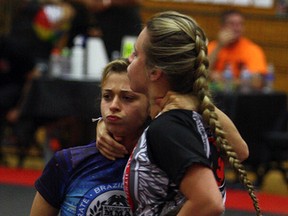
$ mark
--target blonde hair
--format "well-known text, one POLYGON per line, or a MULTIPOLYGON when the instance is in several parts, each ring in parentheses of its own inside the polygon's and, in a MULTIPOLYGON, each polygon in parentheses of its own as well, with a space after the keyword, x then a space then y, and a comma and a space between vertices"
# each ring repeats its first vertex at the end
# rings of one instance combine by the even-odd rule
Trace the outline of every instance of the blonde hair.
POLYGON ((172 11, 155 14, 146 24, 149 40, 143 44, 143 48, 146 55, 146 65, 151 68, 155 67, 161 69, 166 75, 171 86, 171 90, 181 93, 188 93, 194 95, 198 98, 199 102, 198 112, 202 115, 204 120, 215 134, 217 146, 224 152, 233 168, 234 168, 239 176, 240 180, 246 187, 253 202, 257 215, 262 215, 259 207, 257 198, 255 195, 253 186, 248 178, 244 167, 238 159, 237 155, 225 138, 225 134, 218 119, 208 86, 208 68, 209 64, 207 56, 207 39, 204 32, 195 21, 191 17, 172 11))
POLYGON ((107 64, 103 70, 102 75, 101 83, 100 84, 101 89, 107 79, 108 75, 111 73, 127 73, 127 70, 129 63, 128 59, 122 58, 114 60, 107 64))

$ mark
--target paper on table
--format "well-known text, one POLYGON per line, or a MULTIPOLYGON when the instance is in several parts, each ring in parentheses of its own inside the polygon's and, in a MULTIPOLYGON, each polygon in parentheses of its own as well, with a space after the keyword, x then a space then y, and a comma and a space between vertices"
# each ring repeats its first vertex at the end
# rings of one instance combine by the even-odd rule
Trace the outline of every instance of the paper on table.
POLYGON ((234 5, 248 6, 253 5, 253 1, 249 0, 236 0, 238 1, 233 1, 234 5))
POLYGON ((213 3, 218 4, 231 4, 234 3, 230 0, 214 0, 213 3))
POLYGON ((254 0, 254 4, 256 7, 271 8, 273 7, 273 0, 254 0))

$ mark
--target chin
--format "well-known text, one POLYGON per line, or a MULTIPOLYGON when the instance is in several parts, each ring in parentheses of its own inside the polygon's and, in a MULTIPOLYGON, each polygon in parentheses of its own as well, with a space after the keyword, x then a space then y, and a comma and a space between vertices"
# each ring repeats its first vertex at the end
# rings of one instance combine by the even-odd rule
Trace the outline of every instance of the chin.
POLYGON ((123 134, 122 131, 117 127, 110 127, 109 130, 107 126, 108 131, 115 137, 119 137, 124 136, 124 132, 123 134))

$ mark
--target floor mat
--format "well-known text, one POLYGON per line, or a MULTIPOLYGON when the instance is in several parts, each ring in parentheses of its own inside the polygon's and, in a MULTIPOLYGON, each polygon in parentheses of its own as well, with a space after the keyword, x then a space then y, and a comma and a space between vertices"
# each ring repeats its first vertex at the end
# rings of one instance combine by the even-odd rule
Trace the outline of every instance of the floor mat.
MULTIPOLYGON (((256 195, 258 199, 260 208, 264 213, 268 213, 283 214, 288 216, 288 196, 284 196, 278 195, 268 194, 260 192, 257 192, 256 195)), ((228 189, 227 192, 226 208, 229 209, 234 209, 248 211, 254 211, 253 203, 248 194, 248 192, 241 190, 236 190, 228 189)))
MULTIPOLYGON (((33 186, 36 179, 41 175, 42 171, 40 170, 25 169, 13 168, 0 167, 0 184, 4 184, 26 186, 33 186)), ((258 198, 260 207, 263 213, 272 213, 279 214, 288 215, 288 196, 276 195, 258 192, 256 194, 258 198)), ((226 209, 231 209, 247 211, 254 212, 253 204, 247 192, 242 190, 234 189, 227 189, 226 209)))
POLYGON ((17 168, 10 168, 0 167, 0 183, 3 184, 8 184, 24 186, 33 186, 36 179, 41 175, 42 171, 38 170, 34 170, 17 168))

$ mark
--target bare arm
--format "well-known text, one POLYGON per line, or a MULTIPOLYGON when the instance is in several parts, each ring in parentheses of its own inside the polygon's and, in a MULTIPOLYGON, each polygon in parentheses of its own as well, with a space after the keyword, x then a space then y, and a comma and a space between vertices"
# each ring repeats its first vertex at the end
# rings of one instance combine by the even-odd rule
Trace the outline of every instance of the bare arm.
POLYGON ((242 161, 243 161, 248 158, 249 154, 249 151, 248 146, 244 139, 241 136, 239 132, 236 127, 232 121, 227 115, 217 108, 216 108, 215 112, 217 113, 218 117, 219 120, 225 132, 226 136, 226 138, 231 146, 232 146, 237 155, 239 160, 242 161))
POLYGON ((59 209, 57 209, 52 206, 43 198, 39 192, 36 192, 36 194, 34 198, 30 213, 30 216, 57 216, 59 212, 59 209))
POLYGON ((212 170, 206 167, 199 165, 194 165, 188 169, 180 185, 180 190, 184 195, 187 199, 177 216, 188 216, 192 215, 203 216, 216 216, 221 215, 224 211, 224 206, 222 197, 214 177, 212 170))
MULTIPOLYGON (((224 113, 216 107, 216 112, 219 118, 219 120, 223 128, 226 133, 226 137, 228 141, 232 146, 234 150, 237 154, 240 161, 242 161, 248 158, 249 154, 248 146, 241 136, 239 132, 234 124, 230 118, 224 113)), ((124 155, 128 153, 125 149, 125 147, 118 142, 112 139, 108 133, 105 126, 104 122, 100 121, 97 125, 96 132, 97 135, 96 140, 96 144, 98 148, 103 155, 109 159, 114 160, 120 157, 124 157, 124 155)), ((168 92, 167 97, 165 97, 161 103, 165 103, 165 102, 169 101, 169 106, 164 106, 164 111, 171 109, 179 108, 183 108, 191 110, 195 110, 197 106, 197 101, 195 98, 188 95, 180 95, 172 92, 168 92)))
POLYGON ((27 97, 28 96, 34 79, 38 79, 41 75, 40 71, 35 68, 34 67, 27 75, 26 80, 22 89, 21 95, 20 98, 15 107, 11 108, 6 115, 6 119, 8 122, 15 123, 18 121, 21 115, 23 106, 26 101, 27 97))

